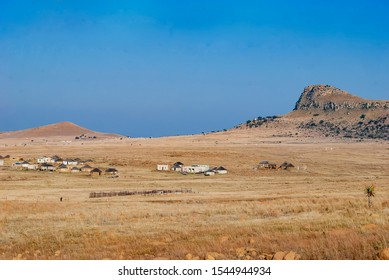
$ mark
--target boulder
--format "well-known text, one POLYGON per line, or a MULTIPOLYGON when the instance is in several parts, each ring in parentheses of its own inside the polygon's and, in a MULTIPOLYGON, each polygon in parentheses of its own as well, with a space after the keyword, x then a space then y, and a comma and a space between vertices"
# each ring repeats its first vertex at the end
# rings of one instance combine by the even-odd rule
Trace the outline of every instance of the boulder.
POLYGON ((272 259, 275 260, 283 260, 286 254, 285 252, 280 251, 278 252, 277 252, 274 254, 272 259))
POLYGON ((382 260, 389 260, 389 248, 384 248, 386 249, 381 250, 378 255, 378 258, 382 260))

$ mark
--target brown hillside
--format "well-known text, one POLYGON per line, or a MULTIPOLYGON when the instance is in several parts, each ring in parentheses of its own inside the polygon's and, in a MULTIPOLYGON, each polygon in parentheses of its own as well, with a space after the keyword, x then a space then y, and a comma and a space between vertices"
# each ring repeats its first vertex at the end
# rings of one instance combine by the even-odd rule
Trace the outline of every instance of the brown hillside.
POLYGON ((119 135, 96 132, 82 127, 70 122, 62 122, 34 128, 23 130, 7 132, 0 134, 0 138, 30 138, 28 139, 37 138, 42 138, 63 137, 67 138, 72 137, 72 138, 77 137, 84 138, 95 137, 97 138, 118 137, 119 135))

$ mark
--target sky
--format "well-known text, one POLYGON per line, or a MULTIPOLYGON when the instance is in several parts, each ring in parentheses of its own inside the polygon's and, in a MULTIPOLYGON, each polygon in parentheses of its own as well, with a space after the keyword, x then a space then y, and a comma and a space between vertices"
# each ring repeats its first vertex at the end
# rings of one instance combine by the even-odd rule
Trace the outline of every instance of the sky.
POLYGON ((368 99, 389 99, 389 2, 380 0, 355 1, 309 1, 199 0, 193 1, 167 0, 163 1, 143 0, 135 1, 49 0, 1 0, 0 5, 0 131, 19 130, 64 121, 70 121, 92 130, 116 133, 133 137, 151 137, 192 134, 227 129, 254 117, 285 114, 292 110, 305 86, 313 84, 328 84, 368 99))

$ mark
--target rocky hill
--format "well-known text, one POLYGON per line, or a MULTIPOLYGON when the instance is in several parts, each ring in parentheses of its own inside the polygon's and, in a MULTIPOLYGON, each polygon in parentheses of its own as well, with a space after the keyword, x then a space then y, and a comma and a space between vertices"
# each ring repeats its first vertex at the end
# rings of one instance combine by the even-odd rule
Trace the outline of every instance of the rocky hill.
POLYGON ((353 95, 347 92, 334 87, 329 85, 311 85, 306 87, 300 97, 295 106, 294 110, 321 110, 325 112, 331 112, 341 110, 351 110, 358 109, 362 110, 389 109, 389 101, 375 101, 361 98, 353 95))
POLYGON ((277 116, 262 118, 257 118, 248 121, 244 124, 240 125, 239 128, 259 128, 268 127, 278 128, 284 130, 293 130, 297 134, 301 133, 331 137, 368 139, 380 139, 389 140, 389 100, 370 100, 359 97, 337 88, 329 85, 311 85, 304 88, 292 112, 282 116, 277 116))

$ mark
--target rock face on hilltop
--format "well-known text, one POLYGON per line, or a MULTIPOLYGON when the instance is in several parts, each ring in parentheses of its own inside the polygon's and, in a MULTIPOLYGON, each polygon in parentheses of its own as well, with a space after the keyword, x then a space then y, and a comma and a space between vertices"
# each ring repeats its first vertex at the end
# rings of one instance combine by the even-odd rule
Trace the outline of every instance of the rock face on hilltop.
POLYGON ((339 89, 335 87, 328 85, 311 85, 306 87, 300 97, 295 106, 294 110, 314 110, 333 111, 337 111, 343 109, 351 110, 356 109, 389 109, 389 101, 374 101, 361 98, 353 95, 345 91, 339 89))
POLYGON ((365 138, 389 140, 389 101, 385 100, 379 101, 364 99, 329 85, 312 85, 306 87, 297 102, 291 115, 295 112, 306 118, 300 123, 299 128, 319 132, 323 135, 327 136, 365 139, 365 138))
POLYGON ((280 131, 288 131, 290 137, 292 130, 297 136, 302 132, 310 137, 315 137, 320 135, 326 137, 368 139, 378 139, 389 140, 389 100, 371 100, 362 98, 354 95, 330 85, 311 85, 304 88, 292 112, 282 116, 264 117, 258 117, 236 127, 239 128, 272 128, 277 130, 278 135, 287 135, 280 131))

